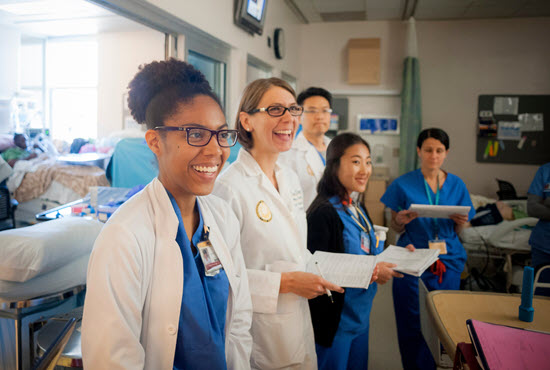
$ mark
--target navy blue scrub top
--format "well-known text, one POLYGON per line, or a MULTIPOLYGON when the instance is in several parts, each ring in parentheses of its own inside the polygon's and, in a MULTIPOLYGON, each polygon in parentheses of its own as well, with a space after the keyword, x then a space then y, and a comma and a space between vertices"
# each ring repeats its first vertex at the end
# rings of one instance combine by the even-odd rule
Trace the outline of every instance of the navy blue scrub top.
MULTIPOLYGON (((403 175, 393 181, 387 189, 381 200, 386 206, 397 212, 408 209, 411 204, 430 204, 422 171, 419 169, 403 175)), ((466 259, 466 253, 454 229, 455 223, 450 219, 437 219, 439 239, 445 240, 447 247, 447 254, 438 256, 446 267, 462 273, 466 259)), ((435 239, 434 224, 432 218, 417 218, 407 224, 397 243, 400 246, 404 247, 409 244, 413 244, 416 249, 427 248, 429 240, 435 239)), ((439 192, 439 205, 470 206, 469 220, 476 214, 467 189, 463 181, 455 175, 449 173, 439 192)), ((429 194, 432 200, 436 199, 436 194, 428 187, 429 194)))
MULTIPOLYGON (((377 291, 377 283, 372 283, 368 289, 356 288, 346 288, 345 298, 339 325, 337 331, 344 331, 350 333, 358 333, 369 329, 370 308, 377 291)), ((351 212, 340 201, 339 196, 334 196, 329 200, 337 212, 344 226, 343 233, 344 251, 349 254, 364 255, 368 254, 361 247, 361 237, 362 229, 351 216, 351 212)), ((383 243, 380 243, 377 248, 373 225, 369 222, 366 223, 359 214, 356 219, 360 221, 363 227, 370 231, 368 235, 370 242, 370 255, 375 255, 380 254, 383 250, 383 243)), ((360 211, 366 216, 366 210, 359 204, 360 211)))
MULTIPOLYGON (((531 234, 529 242, 532 248, 532 266, 536 267, 540 265, 550 264, 550 245, 548 241, 550 238, 550 221, 539 220, 536 225, 531 234)), ((550 163, 547 163, 539 168, 529 188, 528 193, 539 196, 544 200, 550 197, 550 163)))
MULTIPOLYGON (((167 191, 171 202, 179 222, 176 240, 182 253, 184 273, 184 283, 173 369, 226 369, 225 348, 225 336, 224 332, 229 288, 229 282, 223 268, 216 276, 206 276, 203 263, 198 252, 193 253, 184 227, 180 210, 173 196, 167 191)), ((199 242, 203 240, 204 224, 198 201, 195 206, 199 209, 200 223, 192 238, 193 245, 197 246, 199 242)))

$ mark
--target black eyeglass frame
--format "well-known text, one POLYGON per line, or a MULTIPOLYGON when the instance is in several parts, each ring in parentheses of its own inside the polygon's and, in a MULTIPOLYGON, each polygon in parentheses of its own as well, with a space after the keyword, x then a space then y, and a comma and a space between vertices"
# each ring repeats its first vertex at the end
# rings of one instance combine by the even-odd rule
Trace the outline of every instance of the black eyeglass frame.
POLYGON ((252 114, 260 112, 266 112, 269 116, 274 117, 279 117, 283 116, 288 110, 292 116, 297 117, 301 116, 304 110, 303 106, 298 105, 294 105, 289 107, 285 107, 280 105, 276 105, 272 106, 269 106, 265 108, 258 108, 251 110, 245 113, 252 114), (271 108, 282 108, 283 110, 282 114, 275 115, 269 112, 271 108), (294 114, 289 110, 292 108, 299 108, 300 111, 299 114, 294 114))
POLYGON ((210 130, 210 129, 202 127, 190 127, 168 126, 157 126, 153 128, 153 130, 162 131, 186 131, 186 140, 188 145, 196 147, 202 147, 207 146, 210 142, 213 136, 216 135, 216 139, 220 147, 229 148, 234 146, 238 141, 238 131, 233 129, 210 130), (201 145, 192 144, 189 140, 189 132, 192 130, 198 130, 196 129, 210 132, 210 136, 205 144, 201 145), (223 145, 220 141, 219 134, 223 132, 235 134, 235 142, 231 145, 223 145))

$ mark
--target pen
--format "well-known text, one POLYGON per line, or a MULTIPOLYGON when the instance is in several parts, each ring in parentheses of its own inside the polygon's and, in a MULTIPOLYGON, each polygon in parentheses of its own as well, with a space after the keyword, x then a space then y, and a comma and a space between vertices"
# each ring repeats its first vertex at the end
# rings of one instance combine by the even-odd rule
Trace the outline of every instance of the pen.
MULTIPOLYGON (((331 291, 327 288, 324 289, 326 289, 326 293, 328 296, 331 302, 331 303, 335 303, 334 302, 331 291)), ((316 260, 315 264, 319 273, 320 276, 324 279, 322 272, 319 265, 317 261, 316 260)))

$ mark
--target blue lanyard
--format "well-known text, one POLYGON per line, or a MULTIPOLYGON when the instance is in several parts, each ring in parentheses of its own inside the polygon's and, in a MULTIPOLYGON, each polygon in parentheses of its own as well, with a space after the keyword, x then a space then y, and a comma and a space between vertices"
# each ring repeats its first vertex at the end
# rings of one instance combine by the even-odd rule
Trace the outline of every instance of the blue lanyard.
POLYGON ((370 254, 374 254, 374 250, 377 245, 373 244, 371 233, 371 226, 366 216, 357 205, 353 201, 352 203, 358 214, 365 224, 364 226, 360 219, 356 218, 354 214, 344 205, 343 206, 345 211, 353 220, 360 228, 364 233, 368 235, 370 247, 370 254))
POLYGON ((314 148, 317 152, 321 159, 321 162, 322 160, 324 166, 326 166, 326 161, 324 157, 320 151, 308 140, 308 143, 314 147, 314 148))
MULTIPOLYGON (((430 188, 427 182, 424 177, 425 190, 430 205, 434 205, 434 201, 432 203, 431 192, 430 188)), ((439 201, 440 186, 439 179, 439 172, 437 175, 437 187, 435 199, 435 205, 438 205, 439 201)), ((435 239, 438 239, 438 235, 439 229, 437 218, 433 218, 433 228, 435 236, 435 239)))

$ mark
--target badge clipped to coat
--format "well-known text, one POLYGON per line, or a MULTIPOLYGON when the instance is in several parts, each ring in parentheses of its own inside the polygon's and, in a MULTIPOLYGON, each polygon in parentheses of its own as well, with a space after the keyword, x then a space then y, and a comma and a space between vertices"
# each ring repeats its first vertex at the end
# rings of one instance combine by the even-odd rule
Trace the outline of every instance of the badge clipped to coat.
POLYGON ((205 225, 203 235, 200 242, 197 245, 198 250, 205 269, 205 276, 214 276, 218 274, 222 268, 222 265, 209 239, 209 227, 205 225))

